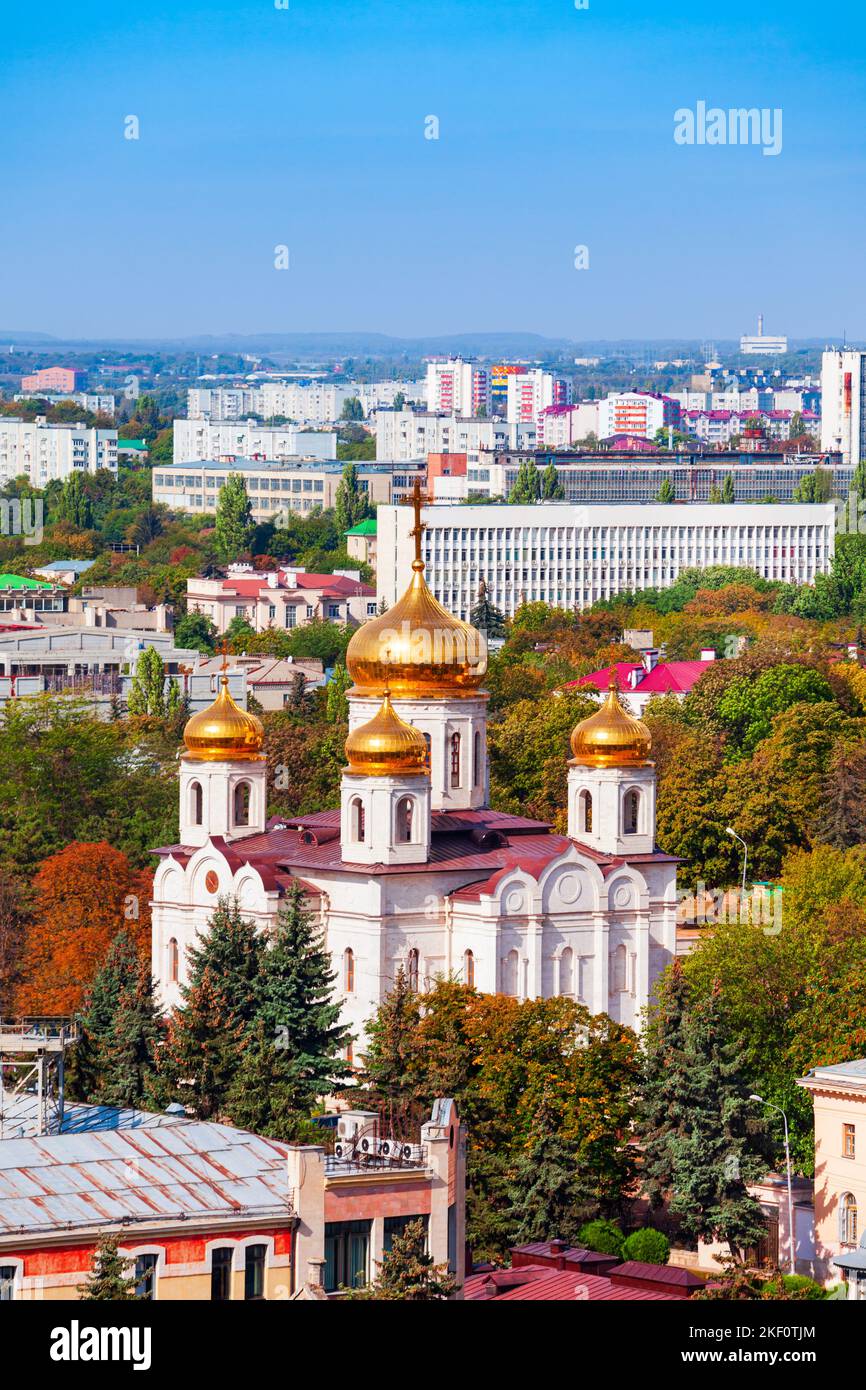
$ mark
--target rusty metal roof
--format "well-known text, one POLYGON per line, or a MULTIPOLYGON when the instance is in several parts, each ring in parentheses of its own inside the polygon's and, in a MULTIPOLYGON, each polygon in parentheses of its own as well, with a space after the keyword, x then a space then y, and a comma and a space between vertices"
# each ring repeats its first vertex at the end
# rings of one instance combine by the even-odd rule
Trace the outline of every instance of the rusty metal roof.
POLYGON ((98 1225, 216 1217, 292 1214, 291 1196, 287 1183, 286 1146, 250 1133, 219 1124, 184 1120, 154 1127, 107 1129, 7 1140, 0 1143, 0 1238, 15 1234, 30 1234, 98 1225))

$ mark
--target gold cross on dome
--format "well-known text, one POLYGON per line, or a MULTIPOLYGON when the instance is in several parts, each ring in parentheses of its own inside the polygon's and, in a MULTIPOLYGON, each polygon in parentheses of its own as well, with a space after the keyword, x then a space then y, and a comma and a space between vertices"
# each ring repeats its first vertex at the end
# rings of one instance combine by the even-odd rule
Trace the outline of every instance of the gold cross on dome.
POLYGON ((421 521, 421 511, 422 501, 420 481, 416 476, 413 488, 412 501, 415 525, 409 534, 415 539, 415 560, 420 561, 422 557, 421 552, 421 545, 423 533, 427 525, 421 521))

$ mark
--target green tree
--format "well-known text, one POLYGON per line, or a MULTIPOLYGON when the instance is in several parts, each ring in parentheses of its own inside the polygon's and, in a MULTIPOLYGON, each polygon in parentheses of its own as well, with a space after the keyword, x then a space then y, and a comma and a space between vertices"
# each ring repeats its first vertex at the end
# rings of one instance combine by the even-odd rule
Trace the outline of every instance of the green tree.
POLYGON ((141 1106, 145 1098, 148 1080, 152 1073, 159 1031, 149 963, 141 959, 130 934, 123 929, 114 939, 89 991, 81 1021, 81 1035, 72 1057, 73 1074, 70 1079, 78 1096, 92 1103, 123 1107, 141 1106))
POLYGON ((170 1017, 165 1042, 157 1057, 157 1073, 151 1088, 159 1104, 176 1099, 191 1107, 200 1118, 209 1119, 222 1113, 249 1036, 258 1016, 260 970, 265 941, 254 925, 243 916, 235 900, 220 898, 205 932, 189 950, 189 983, 181 988, 182 1004, 170 1017))
POLYGON ((233 561, 249 551, 255 529, 250 502, 243 477, 239 474, 233 473, 228 475, 219 493, 215 524, 215 546, 218 557, 224 562, 233 561))
POLYGON ((393 986, 366 1027, 367 1039, 364 1055, 364 1068, 359 1084, 387 1104, 391 1130, 400 1132, 419 1093, 420 1046, 419 1027, 421 1008, 419 995, 411 988, 405 971, 399 966, 393 986))
POLYGON ((622 1251, 622 1260, 662 1265, 667 1265, 670 1253, 670 1242, 664 1233, 651 1227, 645 1227, 631 1233, 623 1242, 622 1251))
POLYGON ((91 1270, 85 1285, 79 1287, 80 1301, 127 1301, 138 1300, 133 1280, 129 1273, 135 1262, 118 1254, 119 1237, 115 1235, 101 1235, 93 1254, 91 1270))
POLYGON ((841 850, 848 849, 866 840, 866 750, 862 747, 851 750, 840 740, 835 747, 831 763, 823 780, 820 815, 816 817, 814 841, 819 844, 826 844, 841 850))
POLYGON ((64 481, 57 504, 57 520, 67 521, 79 529, 86 530, 92 528, 93 520, 91 502, 86 490, 84 479, 80 471, 74 470, 64 481))
POLYGON ((549 1240, 552 1234, 575 1245, 580 1231, 595 1204, 588 1198, 578 1170, 576 1146, 564 1138, 558 1127, 559 1118, 555 1108, 543 1102, 536 1119, 535 1133, 528 1146, 516 1159, 509 1191, 512 1208, 510 1218, 517 1242, 524 1243, 549 1240))
POLYGON ((666 476, 662 479, 656 499, 657 502, 663 504, 673 504, 676 500, 676 495, 674 486, 670 478, 666 476))
POLYGON ((234 650, 243 645, 248 638, 255 636, 255 629, 246 617, 241 614, 236 614, 230 621, 225 631, 225 638, 234 650))
POLYGON ((366 492, 361 488, 357 469, 354 463, 347 462, 343 470, 341 481, 337 488, 335 499, 336 522, 339 530, 344 533, 371 514, 366 492))
POLYGON ((720 502, 727 504, 733 503, 736 500, 733 473, 729 471, 725 475, 721 488, 720 495, 720 502))
POLYGON ((525 458, 519 463, 517 477, 508 497, 509 504, 531 504, 538 500, 541 492, 540 472, 533 458, 525 458))
POLYGON ((347 723, 349 713, 347 695, 347 691, 352 687, 352 679, 344 665, 339 664, 334 667, 331 678, 326 688, 326 716, 329 722, 336 723, 347 723))
POLYGON ((565 490, 560 480, 555 466, 552 459, 542 472, 540 486, 540 496, 542 500, 565 500, 565 490))
POLYGON ((358 397, 349 397, 344 400, 341 412, 341 419, 348 420, 362 420, 364 416, 362 403, 358 397))
POLYGON ((771 733, 774 717, 796 703, 814 703, 833 699, 833 692, 826 678, 812 667, 783 663, 764 670, 755 678, 752 674, 735 677, 727 683, 717 703, 717 717, 729 734, 729 746, 734 756, 748 754, 771 733))
POLYGON ((408 1223, 402 1233, 394 1235, 390 1250, 385 1252, 375 1280, 368 1286, 347 1291, 344 1298, 353 1301, 445 1301, 453 1297, 459 1286, 445 1265, 436 1266, 427 1251, 427 1234, 425 1221, 418 1219, 408 1223))
POLYGON ((269 945, 263 956, 256 991, 256 1014, 276 1049, 282 1053, 287 1067, 287 1079, 292 1091, 293 1109, 308 1112, 318 1098, 329 1094, 349 1075, 341 1056, 351 1039, 350 1029, 339 1022, 341 1003, 333 997, 336 976, 320 930, 305 902, 304 891, 297 882, 292 882, 281 907, 269 945))
POLYGON ((623 1234, 617 1223, 607 1219, 596 1219, 583 1225, 577 1235, 578 1247, 622 1258, 623 1234))
POLYGON ((164 663, 158 651, 149 645, 138 657, 136 668, 127 699, 127 707, 130 715, 144 715, 162 718, 166 713, 165 668, 164 663))
POLYGON ((180 648, 195 649, 206 655, 213 653, 218 634, 216 627, 211 618, 199 611, 190 611, 177 621, 174 631, 175 645, 180 648))
POLYGON ((485 580, 479 582, 477 600, 470 613, 470 623, 477 629, 483 632, 488 640, 504 638, 506 629, 505 618, 501 611, 490 599, 485 580))

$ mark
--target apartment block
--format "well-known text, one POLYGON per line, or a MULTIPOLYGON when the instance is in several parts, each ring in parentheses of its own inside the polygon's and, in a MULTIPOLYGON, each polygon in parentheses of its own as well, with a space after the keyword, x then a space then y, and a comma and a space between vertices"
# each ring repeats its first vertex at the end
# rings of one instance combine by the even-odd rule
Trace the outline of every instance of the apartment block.
MULTIPOLYGON (((220 489, 230 474, 237 473, 243 477, 250 500, 253 518, 258 522, 277 520, 280 514, 302 514, 334 507, 345 464, 311 460, 272 460, 235 458, 228 460, 199 460, 193 463, 176 463, 155 469, 152 475, 152 496, 154 503, 162 503, 174 511, 194 513, 215 513, 220 489)), ((390 460, 375 463, 359 462, 357 466, 360 486, 373 506, 385 502, 398 502, 409 496, 416 476, 423 475, 423 464, 394 466, 390 460)))
POLYGON ((181 464, 203 459, 252 458, 270 460, 301 458, 336 459, 336 432, 319 432, 299 430, 291 426, 266 426, 253 421, 213 421, 202 419, 176 419, 173 423, 173 462, 181 464))
POLYGON ((63 480, 76 470, 95 472, 101 469, 117 471, 117 429, 90 428, 82 424, 49 424, 43 416, 31 422, 11 417, 1 417, 0 422, 0 485, 18 476, 27 476, 32 486, 41 488, 54 479, 63 480))
POLYGON ((75 392, 84 379, 84 374, 74 369, 56 366, 38 370, 21 378, 21 391, 31 393, 55 392, 68 393, 75 392))
POLYGON ((533 447, 536 436, 535 424, 511 425, 497 417, 479 418, 405 409, 400 411, 377 411, 375 418, 377 458, 404 460, 424 458, 430 453, 465 453, 469 460, 477 460, 482 450, 512 447, 533 447))
POLYGON ((841 450, 845 462, 856 466, 866 455, 866 352, 850 350, 830 350, 822 354, 821 419, 821 448, 827 450, 841 450))

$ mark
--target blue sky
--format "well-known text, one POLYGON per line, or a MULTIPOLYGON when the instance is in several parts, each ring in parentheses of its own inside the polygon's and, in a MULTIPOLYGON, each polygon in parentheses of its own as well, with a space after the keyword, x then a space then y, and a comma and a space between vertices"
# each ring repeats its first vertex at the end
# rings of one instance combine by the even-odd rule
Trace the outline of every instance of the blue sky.
POLYGON ((764 310, 766 329, 800 336, 866 337, 866 284, 861 270, 866 195, 864 33, 859 7, 847 0, 826 9, 792 0, 771 19, 763 7, 731 0, 712 21, 697 4, 594 0, 580 12, 571 0, 483 1, 289 0, 285 11, 268 1, 103 4, 47 0, 36 10, 22 6, 5 12, 0 100, 3 206, 0 216, 0 326, 82 337, 278 331, 370 330, 404 335, 517 329, 570 337, 736 337, 764 310), (710 106, 783 109, 783 148, 776 159, 748 147, 677 146, 673 141, 674 111, 703 100, 710 106), (274 246, 289 246, 290 270, 274 270, 274 246), (140 118, 140 140, 124 140, 124 116, 140 118), (589 270, 574 270, 574 246, 589 246, 589 270), (428 115, 440 119, 439 140, 423 138, 428 115))

